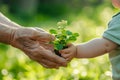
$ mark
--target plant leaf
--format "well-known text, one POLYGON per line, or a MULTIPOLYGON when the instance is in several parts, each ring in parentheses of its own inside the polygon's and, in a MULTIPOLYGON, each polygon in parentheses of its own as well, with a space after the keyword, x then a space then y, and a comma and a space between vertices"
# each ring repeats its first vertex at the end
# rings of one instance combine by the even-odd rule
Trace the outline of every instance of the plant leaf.
POLYGON ((63 44, 58 44, 56 45, 55 46, 57 50, 62 50, 63 48, 63 44))
POLYGON ((72 35, 72 32, 68 30, 66 32, 67 35, 72 35))
POLYGON ((74 36, 70 36, 69 39, 69 41, 76 41, 76 37, 74 36))
POLYGON ((77 33, 72 34, 76 37, 78 37, 80 35, 77 33))
POLYGON ((51 29, 48 31, 52 34, 57 34, 57 31, 53 29, 51 29))

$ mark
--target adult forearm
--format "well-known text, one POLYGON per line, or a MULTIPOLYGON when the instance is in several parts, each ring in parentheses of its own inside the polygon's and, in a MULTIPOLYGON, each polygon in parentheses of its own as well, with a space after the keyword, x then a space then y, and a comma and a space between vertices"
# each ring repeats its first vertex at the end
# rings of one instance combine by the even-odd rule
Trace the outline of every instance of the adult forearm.
POLYGON ((0 12, 0 23, 7 25, 11 27, 13 27, 17 28, 21 27, 21 26, 15 23, 6 17, 0 12))
POLYGON ((10 44, 10 42, 13 36, 11 35, 14 33, 15 29, 14 27, 11 27, 7 25, 0 23, 0 41, 1 43, 10 44))

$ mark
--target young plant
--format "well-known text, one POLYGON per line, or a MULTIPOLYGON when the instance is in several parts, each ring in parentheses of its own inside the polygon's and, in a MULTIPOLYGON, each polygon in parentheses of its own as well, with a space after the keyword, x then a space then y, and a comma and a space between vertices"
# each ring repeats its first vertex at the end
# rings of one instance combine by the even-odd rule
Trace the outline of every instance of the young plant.
POLYGON ((59 50, 61 50, 68 47, 66 45, 69 43, 76 41, 78 36, 80 35, 77 33, 73 33, 69 30, 66 30, 67 25, 67 21, 63 20, 62 21, 57 23, 58 28, 56 29, 51 29, 48 31, 56 37, 56 39, 52 42, 50 42, 54 45, 54 49, 56 50, 54 50, 57 55, 61 56, 59 52, 59 50))

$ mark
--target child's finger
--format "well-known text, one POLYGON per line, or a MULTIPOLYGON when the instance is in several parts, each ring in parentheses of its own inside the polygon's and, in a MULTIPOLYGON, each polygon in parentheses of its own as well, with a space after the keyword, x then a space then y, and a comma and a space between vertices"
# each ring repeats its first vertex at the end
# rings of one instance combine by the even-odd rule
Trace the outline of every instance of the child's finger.
POLYGON ((65 54, 69 53, 69 49, 67 48, 68 49, 64 49, 59 51, 61 54, 65 54))
POLYGON ((68 54, 61 54, 62 57, 67 58, 71 56, 68 54))

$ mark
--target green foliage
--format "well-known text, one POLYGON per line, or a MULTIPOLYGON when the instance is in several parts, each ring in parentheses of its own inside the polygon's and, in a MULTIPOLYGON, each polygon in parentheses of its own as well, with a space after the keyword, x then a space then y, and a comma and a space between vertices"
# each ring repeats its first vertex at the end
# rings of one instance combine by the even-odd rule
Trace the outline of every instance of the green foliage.
POLYGON ((58 28, 56 30, 54 29, 50 29, 49 33, 50 31, 50 33, 55 35, 56 38, 55 41, 51 42, 53 43, 56 50, 60 50, 64 48, 67 44, 73 42, 77 40, 77 37, 80 35, 77 33, 73 33, 69 30, 67 30, 65 29, 67 25, 67 21, 62 20, 62 21, 57 23, 58 28))

